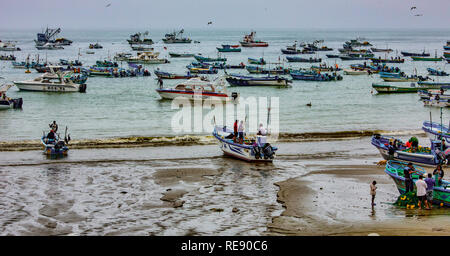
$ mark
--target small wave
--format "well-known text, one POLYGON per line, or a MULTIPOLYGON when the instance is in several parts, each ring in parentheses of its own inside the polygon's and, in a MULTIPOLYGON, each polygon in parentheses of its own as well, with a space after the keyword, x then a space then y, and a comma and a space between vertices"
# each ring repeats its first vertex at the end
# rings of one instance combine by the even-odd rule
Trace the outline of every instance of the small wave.
MULTIPOLYGON (((138 136, 114 138, 91 139, 71 140, 69 147, 72 149, 105 148, 147 147, 160 146, 180 146, 203 145, 211 145, 217 143, 212 135, 184 135, 182 136, 158 136, 150 137, 138 136)), ((359 138, 372 136, 374 134, 381 134, 394 136, 411 135, 422 135, 425 133, 421 130, 406 130, 396 131, 374 130, 363 130, 361 131, 349 131, 327 132, 295 133, 280 133, 277 138, 271 138, 277 142, 301 142, 314 141, 333 140, 359 138)), ((40 140, 25 140, 21 141, 8 141, 0 142, 0 151, 21 151, 41 149, 42 147, 40 140)))

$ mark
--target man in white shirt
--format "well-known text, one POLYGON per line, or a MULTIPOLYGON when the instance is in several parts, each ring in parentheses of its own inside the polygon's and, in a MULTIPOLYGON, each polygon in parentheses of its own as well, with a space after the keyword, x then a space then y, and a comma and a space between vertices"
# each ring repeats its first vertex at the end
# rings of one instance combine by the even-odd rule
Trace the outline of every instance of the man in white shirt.
POLYGON ((419 208, 422 208, 422 202, 424 202, 426 206, 426 209, 430 209, 426 197, 426 193, 427 185, 422 176, 419 173, 419 178, 416 182, 417 194, 418 199, 419 197, 419 208))
POLYGON ((244 140, 244 132, 245 126, 243 121, 241 119, 238 129, 238 133, 240 144, 242 144, 244 140))

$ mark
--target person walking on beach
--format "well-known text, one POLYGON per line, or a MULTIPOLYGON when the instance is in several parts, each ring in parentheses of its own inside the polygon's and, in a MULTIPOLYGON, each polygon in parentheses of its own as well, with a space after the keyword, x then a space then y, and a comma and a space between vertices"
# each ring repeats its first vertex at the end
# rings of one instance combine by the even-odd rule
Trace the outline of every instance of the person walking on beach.
POLYGON ((432 177, 432 174, 430 173, 429 172, 425 181, 427 185, 426 194, 426 199, 428 202, 430 210, 432 208, 433 194, 433 190, 435 185, 435 181, 432 177))
POLYGON ((427 183, 424 181, 422 176, 420 175, 419 174, 419 178, 416 182, 417 192, 417 196, 419 199, 418 207, 422 209, 423 209, 423 203, 425 204, 426 208, 426 209, 430 209, 426 198, 427 188, 427 183))
POLYGON ((407 193, 414 190, 414 187, 411 176, 412 174, 417 172, 413 166, 412 163, 408 163, 407 167, 404 168, 405 187, 405 193, 407 193))
POLYGON ((376 185, 377 183, 378 182, 374 181, 370 184, 370 192, 372 199, 372 206, 375 206, 376 204, 374 202, 376 194, 376 189, 377 189, 376 185))
POLYGON ((444 174, 444 172, 441 165, 440 166, 439 164, 433 172, 434 177, 435 175, 436 184, 437 186, 441 186, 442 185, 442 181, 444 174))

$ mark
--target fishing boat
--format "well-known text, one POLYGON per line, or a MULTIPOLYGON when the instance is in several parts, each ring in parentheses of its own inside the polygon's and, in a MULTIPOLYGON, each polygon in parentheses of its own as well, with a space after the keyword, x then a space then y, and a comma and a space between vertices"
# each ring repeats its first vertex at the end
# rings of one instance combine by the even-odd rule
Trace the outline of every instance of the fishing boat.
POLYGON ((177 58, 193 57, 194 57, 195 54, 189 53, 177 53, 169 52, 170 57, 177 58))
POLYGON ((314 66, 314 65, 310 67, 310 70, 317 72, 328 72, 341 71, 342 69, 337 66, 339 65, 333 66, 328 66, 324 63, 325 64, 321 64, 318 66, 314 66))
POLYGON ((388 48, 384 49, 380 48, 370 48, 372 52, 386 52, 388 53, 393 51, 392 49, 388 48))
POLYGON ((138 51, 137 56, 130 57, 125 60, 126 61, 129 63, 146 64, 162 64, 171 63, 166 59, 160 59, 158 58, 159 54, 159 52, 155 52, 149 51, 151 52, 139 52, 138 51))
POLYGON ((65 135, 64 139, 61 139, 61 137, 58 133, 51 131, 47 134, 46 135, 44 131, 41 140, 42 145, 43 143, 44 149, 44 153, 45 155, 54 157, 67 155, 69 150, 68 146, 67 146, 70 140, 70 135, 67 134, 67 126, 66 128, 65 135))
POLYGON ((89 76, 97 76, 106 77, 110 77, 114 76, 112 74, 114 70, 114 68, 110 67, 97 67, 93 66, 89 68, 89 76))
POLYGON ((428 86, 434 86, 439 88, 450 86, 450 82, 443 82, 427 81, 419 81, 418 83, 419 85, 428 86))
POLYGON ((447 100, 450 99, 450 94, 446 94, 444 88, 447 88, 444 86, 439 90, 432 89, 428 90, 420 90, 419 89, 418 94, 421 100, 424 99, 428 99, 432 98, 435 99, 437 95, 439 99, 443 99, 447 100))
POLYGON ((158 78, 165 79, 188 79, 198 77, 198 75, 194 75, 189 73, 185 74, 186 75, 178 74, 167 72, 156 70, 155 69, 154 73, 158 78))
POLYGON ((61 32, 61 28, 53 29, 47 27, 45 31, 41 33, 37 33, 37 40, 34 40, 37 47, 38 46, 42 46, 46 44, 47 43, 53 43, 59 45, 71 45, 72 41, 65 38, 63 38, 53 39, 61 32))
POLYGON ((53 43, 45 43, 44 45, 40 46, 41 45, 36 45, 36 48, 39 50, 59 50, 64 49, 63 47, 57 44, 53 43))
POLYGON ((245 76, 236 74, 232 74, 230 75, 226 75, 225 77, 228 83, 232 86, 276 86, 283 87, 288 86, 291 81, 285 78, 276 76, 257 77, 251 76, 245 76))
POLYGON ((164 43, 168 44, 181 43, 191 43, 192 41, 191 39, 187 38, 183 38, 182 35, 184 33, 184 29, 182 29, 178 32, 175 32, 169 33, 164 36, 166 37, 162 39, 164 43))
POLYGON ((155 49, 153 48, 148 46, 142 45, 131 45, 132 50, 135 51, 152 51, 155 49))
POLYGON ((284 54, 290 55, 299 54, 303 52, 301 51, 303 50, 297 49, 297 42, 296 42, 291 46, 287 46, 286 49, 281 49, 281 52, 284 54))
POLYGON ((422 101, 424 104, 424 106, 441 107, 450 107, 450 99, 442 99, 428 98, 426 99, 422 99, 422 101))
POLYGON ((311 58, 306 58, 286 56, 287 61, 290 62, 294 62, 311 63, 315 63, 320 62, 323 60, 320 58, 315 58, 309 57, 311 58))
POLYGON ((446 45, 443 46, 443 49, 446 50, 450 50, 450 41, 447 41, 446 45))
POLYGON ((429 57, 430 55, 430 53, 426 53, 425 51, 421 53, 417 53, 407 52, 401 51, 401 54, 404 56, 409 56, 409 57, 413 56, 422 57, 429 57))
POLYGON ((352 54, 343 54, 339 56, 340 59, 344 61, 357 60, 367 60, 373 57, 374 55, 372 53, 360 54, 356 54, 350 53, 352 54))
POLYGON ((197 55, 194 55, 194 57, 197 61, 202 62, 210 62, 221 61, 225 61, 228 59, 220 57, 215 58, 205 57, 197 55))
POLYGON ((394 74, 399 73, 402 71, 397 67, 389 67, 385 65, 373 65, 357 64, 354 64, 350 65, 351 69, 358 70, 364 70, 368 72, 369 73, 380 73, 396 75, 394 74))
POLYGON ((218 69, 213 67, 214 66, 210 66, 206 67, 192 67, 188 68, 190 73, 203 74, 216 74, 218 73, 218 69))
POLYGON ((435 122, 428 121, 424 121, 422 126, 422 130, 425 132, 429 139, 434 140, 440 140, 444 139, 447 143, 450 143, 450 132, 449 127, 439 123, 435 122))
POLYGON ((95 54, 95 52, 93 51, 86 51, 86 54, 95 54))
POLYGON ((57 72, 53 73, 46 73, 36 78, 31 80, 21 81, 12 81, 20 90, 27 91, 32 91, 55 92, 82 92, 82 93, 86 92, 86 84, 80 84, 76 83, 69 78, 65 76, 65 73, 61 72, 57 72))
POLYGON ((70 40, 65 38, 56 38, 55 41, 55 43, 61 45, 65 45, 67 46, 72 44, 74 42, 70 40))
POLYGON ((178 97, 184 97, 190 100, 200 99, 204 100, 208 99, 213 100, 228 101, 236 101, 240 95, 236 93, 228 94, 226 87, 226 82, 221 76, 212 82, 208 81, 205 81, 200 78, 192 78, 178 84, 172 88, 160 88, 155 91, 160 95, 162 99, 174 99, 178 97))
POLYGON ((95 67, 117 67, 119 66, 117 62, 114 62, 106 60, 101 61, 97 60, 95 65, 92 66, 95 67))
MULTIPOLYGON (((407 166, 408 162, 394 161, 388 161, 384 172, 392 178, 400 194, 404 194, 406 192, 406 188, 404 174, 404 170, 407 166)), ((433 198, 432 203, 438 205, 443 205, 450 208, 450 183, 443 179, 440 186, 436 185, 433 188, 433 198)), ((419 179, 419 175, 424 176, 427 174, 426 170, 418 166, 413 165, 414 169, 419 172, 411 175, 413 185, 419 179)))
POLYGON ((335 73, 330 74, 328 73, 318 73, 314 71, 294 71, 290 73, 290 74, 293 80, 314 81, 324 82, 331 81, 338 81, 344 79, 339 75, 335 73))
POLYGON ((21 50, 18 46, 17 48, 13 42, 4 42, 0 41, 0 51, 21 51, 21 50))
POLYGON ((379 93, 416 93, 420 90, 438 89, 442 86, 434 85, 422 85, 414 83, 403 84, 397 85, 392 85, 385 83, 372 83, 372 88, 376 90, 379 93))
POLYGON ((102 46, 98 43, 94 43, 96 44, 91 44, 89 45, 89 49, 101 49, 104 47, 102 46))
POLYGON ((417 149, 412 149, 412 147, 408 147, 399 139, 387 136, 383 136, 378 134, 372 136, 371 144, 377 148, 384 159, 387 160, 389 159, 389 142, 393 142, 395 151, 392 156, 394 161, 395 160, 411 162, 421 165, 426 166, 435 166, 441 164, 447 158, 435 151, 438 150, 441 148, 441 140, 431 140, 431 147, 425 147, 418 145, 417 149))
POLYGON ((44 64, 39 63, 32 61, 31 63, 29 62, 24 62, 26 61, 20 62, 16 62, 14 61, 12 62, 13 68, 20 68, 27 69, 39 67, 43 67, 46 65, 44 64))
POLYGON ((372 44, 367 41, 360 42, 362 41, 359 41, 363 39, 360 38, 355 38, 357 39, 353 39, 349 41, 344 42, 346 43, 344 44, 347 45, 351 47, 355 47, 368 46, 372 46, 372 44))
POLYGON ((340 56, 341 55, 330 54, 326 54, 327 58, 339 58, 340 56))
POLYGON ((411 59, 414 61, 441 61, 444 59, 441 57, 433 57, 435 58, 429 57, 425 57, 415 56, 411 56, 411 59))
POLYGON ((266 62, 263 58, 257 59, 252 58, 248 58, 248 62, 251 64, 261 65, 265 65, 266 63, 266 62))
POLYGON ((404 75, 404 73, 403 72, 399 73, 394 73, 380 72, 380 77, 386 82, 417 82, 423 80, 423 77, 421 80, 421 76, 417 76, 413 75, 409 76, 404 75), (391 75, 386 75, 389 74, 391 75))
POLYGON ((370 60, 374 63, 404 63, 405 60, 399 57, 397 57, 389 59, 383 59, 380 57, 378 58, 370 58, 370 60))
POLYGON ((427 68, 427 70, 429 74, 429 75, 438 76, 448 76, 449 74, 442 70, 438 70, 431 68, 427 68))
POLYGON ((304 47, 305 50, 314 52, 317 51, 332 51, 333 49, 326 46, 319 47, 316 45, 320 42, 319 41, 315 41, 315 42, 311 44, 312 43, 309 43, 305 46, 304 47))
POLYGON ((143 33, 141 33, 139 32, 133 35, 130 35, 130 39, 127 39, 127 41, 131 46, 135 44, 140 45, 151 45, 153 44, 153 40, 149 38, 144 38, 150 33, 147 31, 143 33))
POLYGON ((345 75, 369 75, 369 74, 368 70, 361 70, 349 69, 345 69, 343 70, 345 75))
POLYGON ((444 58, 450 58, 450 52, 444 52, 443 54, 444 58))
POLYGON ((267 47, 270 45, 266 42, 260 41, 259 40, 255 40, 256 32, 252 31, 249 35, 245 35, 243 39, 240 43, 242 47, 267 47))
POLYGON ((217 50, 220 52, 241 52, 241 48, 239 48, 239 45, 222 45, 222 47, 221 48, 217 47, 217 50))
POLYGON ((23 102, 22 98, 12 99, 6 96, 7 89, 8 90, 15 85, 13 84, 5 84, 1 86, 0 87, 0 110, 13 109, 11 108, 17 109, 21 109, 22 107, 23 102))
POLYGON ((285 75, 290 73, 290 69, 284 68, 280 66, 274 68, 268 69, 269 68, 264 68, 257 66, 253 66, 250 65, 246 66, 247 71, 252 74, 274 74, 285 75))
POLYGON ((70 61, 64 59, 60 59, 60 60, 59 64, 62 65, 73 66, 77 66, 75 67, 81 66, 83 65, 81 61, 78 60, 70 61))
POLYGON ((0 55, 0 60, 7 61, 15 61, 16 59, 17 58, 13 55, 0 55))
POLYGON ((279 149, 276 147, 274 147, 267 143, 267 136, 257 135, 255 140, 253 141, 248 138, 244 138, 243 144, 236 143, 234 139, 234 131, 230 129, 225 126, 215 126, 212 134, 218 141, 220 147, 224 154, 243 160, 251 162, 272 162, 275 157, 275 152, 279 149))

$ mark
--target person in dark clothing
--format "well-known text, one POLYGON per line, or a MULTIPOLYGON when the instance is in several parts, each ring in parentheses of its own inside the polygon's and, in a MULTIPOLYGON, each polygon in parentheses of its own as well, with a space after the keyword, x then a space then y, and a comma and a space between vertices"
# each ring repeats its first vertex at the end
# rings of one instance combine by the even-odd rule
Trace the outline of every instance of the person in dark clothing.
POLYGON ((404 168, 405 187, 405 193, 407 193, 411 191, 414 191, 414 184, 413 184, 411 175, 414 173, 418 173, 417 172, 413 166, 412 163, 408 163, 407 167, 404 168))
POLYGON ((53 139, 54 141, 55 137, 55 134, 53 130, 52 130, 48 133, 47 138, 48 139, 53 139))
POLYGON ((234 127, 234 141, 236 141, 236 139, 238 136, 238 120, 235 120, 234 127))
POLYGON ((444 176, 444 172, 441 165, 438 165, 436 169, 433 171, 433 175, 435 176, 436 185, 439 186, 443 185, 442 184, 442 180, 444 176))
POLYGON ((392 141, 390 141, 388 147, 388 151, 389 157, 388 155, 388 160, 394 160, 394 154, 396 150, 394 145, 392 141))
POLYGON ((161 90, 163 87, 163 81, 161 77, 159 77, 158 80, 158 84, 161 90))
POLYGON ((56 121, 52 121, 54 122, 51 124, 49 124, 49 126, 51 129, 52 130, 55 132, 57 132, 58 128, 58 124, 57 126, 56 121))

